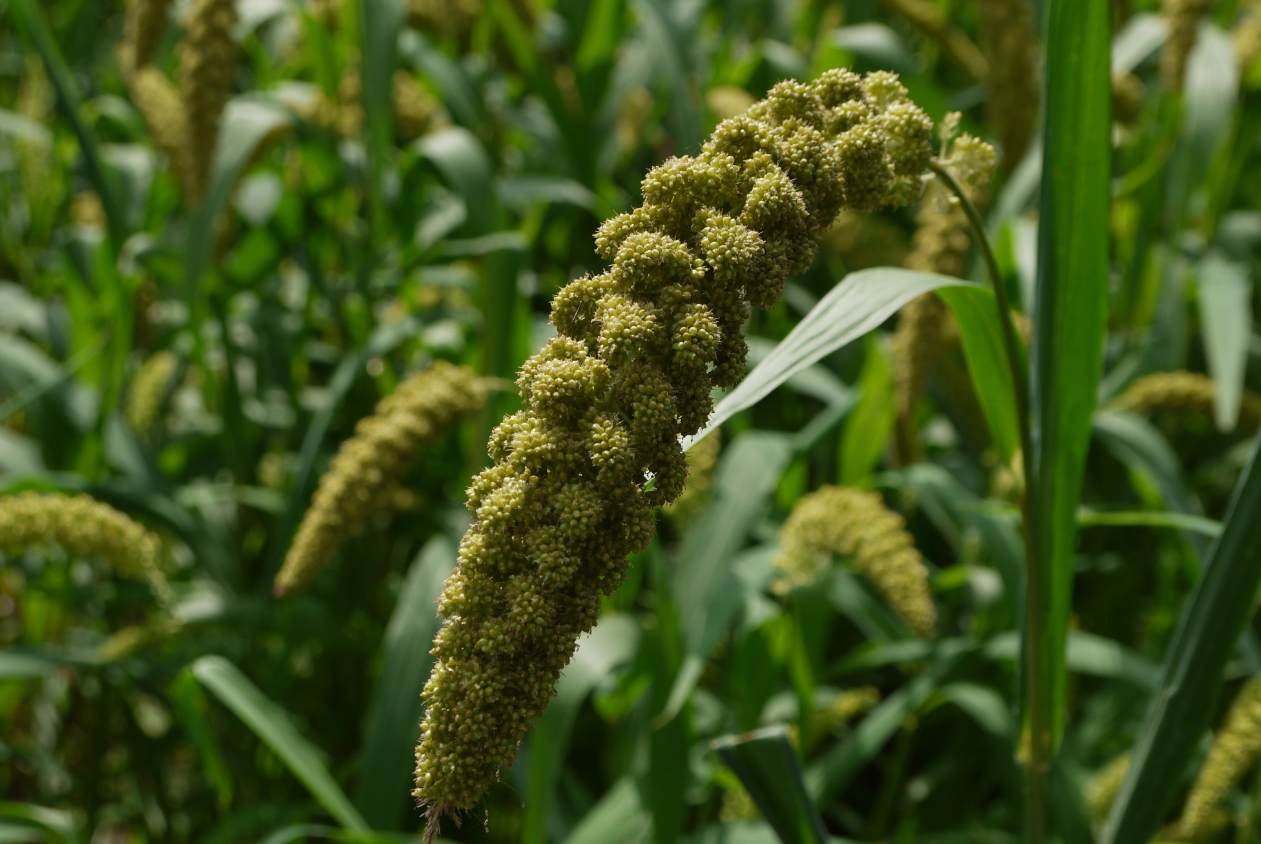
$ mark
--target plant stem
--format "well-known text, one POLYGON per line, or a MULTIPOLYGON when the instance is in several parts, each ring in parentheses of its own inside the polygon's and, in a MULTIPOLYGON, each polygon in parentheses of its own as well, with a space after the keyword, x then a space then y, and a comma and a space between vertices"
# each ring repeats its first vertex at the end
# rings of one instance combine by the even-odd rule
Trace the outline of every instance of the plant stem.
MULTIPOLYGON (((1022 524, 1026 553, 1026 607, 1023 642, 1027 657, 1029 693, 1028 719, 1030 739, 1026 765, 1028 807, 1027 816, 1027 834, 1030 844, 1042 844, 1046 839, 1047 804, 1046 777, 1049 764, 1050 713, 1048 680, 1040 668, 1045 658, 1047 618, 1041 571, 1038 564, 1027 494, 1021 493, 1022 524)), ((1026 488, 1033 478, 1027 366, 1019 351, 1012 311, 1004 282, 981 216, 960 183, 940 162, 932 161, 929 166, 935 175, 958 197, 974 238, 986 264, 997 304, 1007 360, 1012 380, 1020 433, 1023 468, 1026 488)))

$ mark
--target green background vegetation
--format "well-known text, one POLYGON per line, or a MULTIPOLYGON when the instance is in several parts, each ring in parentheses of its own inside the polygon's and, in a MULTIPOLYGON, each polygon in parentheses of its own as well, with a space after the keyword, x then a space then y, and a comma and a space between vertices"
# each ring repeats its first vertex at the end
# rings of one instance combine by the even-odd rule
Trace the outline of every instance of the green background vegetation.
MULTIPOLYGON (((130 96, 115 53, 124 29, 120 2, 7 0, 0 30, 0 491, 88 492, 156 530, 172 550, 174 603, 160 608, 145 584, 47 547, 4 557, 0 572, 0 841, 416 841, 410 780, 437 595, 468 521, 462 489, 484 462, 489 428, 517 406, 512 373, 549 335, 549 300, 567 280, 601 268, 591 237, 600 220, 635 206, 643 173, 670 155, 693 153, 719 120, 787 76, 808 79, 833 66, 894 70, 934 121, 960 110, 963 130, 994 141, 1003 114, 998 89, 957 59, 959 38, 994 58, 971 0, 929 3, 948 34, 870 0, 448 0, 411 17, 399 0, 240 0, 233 89, 205 202, 190 206, 130 96), (347 545, 307 591, 275 601, 270 585, 329 457, 402 377, 438 357, 503 380, 485 409, 426 450, 405 477, 421 506, 381 517, 347 545), (161 351, 175 356, 152 429, 135 431, 123 418, 142 364, 161 351), (417 138, 405 138, 388 95, 397 69, 423 88, 435 109, 417 138), (315 97, 363 113, 349 132, 298 115, 315 97)), ((1250 619, 1261 571, 1261 472, 1247 468, 1254 432, 1234 425, 1234 407, 1248 388, 1261 390, 1252 283, 1261 249, 1261 65, 1240 68, 1228 34, 1248 5, 1219 0, 1203 18, 1182 93, 1162 84, 1158 59, 1166 31, 1152 2, 1047 0, 1029 9, 1049 84, 1028 155, 1002 163, 985 215, 1004 291, 1031 323, 1028 566, 1013 448, 1021 433, 992 298, 967 288, 947 293, 968 351, 949 346, 910 422, 923 453, 910 463, 895 450, 894 319, 804 368, 722 425, 722 454, 699 506, 658 518, 658 535, 564 675, 547 716, 452 840, 586 844, 848 840, 1004 843, 1048 831, 1061 841, 1141 844, 1174 818, 1233 692, 1261 670, 1261 649, 1250 619), (837 482, 878 492, 905 520, 931 570, 939 634, 923 640, 845 565, 786 595, 770 589, 779 527, 803 493, 837 482), (1217 414, 1117 411, 1114 402, 1137 377, 1186 368, 1218 382, 1217 414), (1092 775, 1133 747, 1135 764, 1109 821, 1087 804, 1092 775), (874 687, 880 700, 841 724, 819 717, 839 693, 874 687), (1109 77, 1134 72, 1141 95, 1111 120, 1109 77), (1047 759, 1046 777, 1021 772, 1029 757, 1047 759), (770 727, 752 743, 726 739, 770 727)), ((910 249, 914 208, 839 225, 777 305, 749 320, 751 361, 761 361, 810 313, 838 339, 900 275, 872 270, 846 313, 815 308, 850 272, 901 263, 910 249)), ((1261 777, 1253 774, 1229 795, 1220 841, 1260 839, 1261 777)), ((174 78, 181 29, 173 19, 155 63, 174 78)), ((973 253, 967 278, 987 283, 985 264, 973 253)))

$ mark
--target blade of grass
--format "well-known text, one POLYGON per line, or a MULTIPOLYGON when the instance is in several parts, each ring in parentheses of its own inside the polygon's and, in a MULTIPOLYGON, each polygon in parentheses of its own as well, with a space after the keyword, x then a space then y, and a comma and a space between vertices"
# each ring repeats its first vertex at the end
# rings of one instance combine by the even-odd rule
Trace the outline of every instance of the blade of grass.
POLYGON ((222 657, 211 655, 198 658, 190 667, 194 676, 271 748, 333 818, 344 827, 352 831, 365 832, 370 828, 324 766, 314 746, 298 733, 283 710, 268 698, 234 665, 222 657))
POLYGON ((127 235, 120 183, 106 162, 94 131, 83 118, 81 97, 71 72, 36 5, 29 0, 11 0, 8 6, 17 22, 44 62, 64 113, 80 144, 89 176, 105 210, 108 234, 115 253, 120 249, 127 235))
POLYGON ((1045 780, 1051 757, 1061 738, 1065 707, 1066 651, 1079 501, 1102 358, 1107 308, 1111 148, 1111 114, 1109 6, 1100 0, 1054 0, 1050 4, 1046 38, 1044 154, 1040 200, 1038 266, 1030 388, 1031 452, 1026 454, 1025 467, 1029 481, 1025 512, 1028 569, 1023 638, 1025 662, 1022 716, 1028 742, 1028 839, 1034 844, 1045 841, 1047 812, 1045 780))
POLYGON ((1261 566, 1257 566, 1257 548, 1261 546, 1261 470, 1258 466, 1257 444, 1236 487, 1222 526, 1222 532, 1210 551, 1200 580, 1185 606, 1164 662, 1159 688, 1154 693, 1132 755, 1131 766, 1110 813, 1100 844, 1142 844, 1152 838, 1214 711, 1212 703, 1220 687, 1223 671, 1249 621, 1261 582, 1261 566))
POLYGON ((1209 371, 1218 387, 1214 399, 1215 421, 1220 431, 1234 430, 1242 397, 1252 324, 1251 317, 1252 282, 1249 264, 1229 260, 1214 251, 1200 262, 1197 273, 1198 293, 1202 323, 1202 334, 1209 371))
POLYGON ((799 761, 784 727, 779 725, 745 735, 720 737, 709 744, 739 778, 783 844, 828 844, 830 838, 816 807, 808 795, 799 761))
POLYGON ((455 565, 456 550, 448 539, 439 535, 426 544, 411 567, 386 631, 382 645, 383 663, 366 720, 357 805, 373 829, 400 829, 409 803, 410 780, 423 706, 420 695, 433 663, 429 650, 440 623, 436 608, 437 597, 455 565))
POLYGON ((684 448, 689 448, 735 414, 755 405, 782 383, 827 355, 876 328, 905 304, 922 293, 949 286, 969 286, 968 282, 946 276, 885 267, 878 267, 850 274, 824 296, 810 312, 742 382, 718 404, 703 431, 685 441, 684 448))

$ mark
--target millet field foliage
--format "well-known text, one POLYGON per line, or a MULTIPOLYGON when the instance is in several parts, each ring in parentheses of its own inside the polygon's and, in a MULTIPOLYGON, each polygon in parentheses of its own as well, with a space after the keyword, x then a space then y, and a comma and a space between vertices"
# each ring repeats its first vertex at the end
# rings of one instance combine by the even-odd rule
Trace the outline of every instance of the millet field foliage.
POLYGON ((1251 320, 1261 259, 1261 2, 1254 0, 161 0, 0 0, 0 844, 519 842, 523 844, 1149 844, 1261 844, 1261 465, 1261 335, 1251 320))

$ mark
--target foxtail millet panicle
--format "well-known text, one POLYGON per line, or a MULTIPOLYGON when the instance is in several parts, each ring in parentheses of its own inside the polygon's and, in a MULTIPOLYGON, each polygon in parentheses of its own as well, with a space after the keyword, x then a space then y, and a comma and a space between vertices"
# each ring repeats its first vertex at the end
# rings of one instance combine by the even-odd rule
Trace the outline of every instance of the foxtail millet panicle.
POLYGON ((1128 772, 1131 760, 1131 753, 1127 751, 1109 761, 1087 781, 1084 796, 1087 808, 1092 818, 1102 820, 1106 818, 1128 772))
POLYGON ((695 445, 687 452, 688 478, 682 493, 673 501, 663 507, 663 512, 672 520, 680 524, 686 524, 700 512, 708 502, 715 470, 717 466, 721 449, 721 429, 716 429, 695 445))
POLYGON ((153 64, 137 68, 131 75, 128 84, 129 93, 133 103, 144 119, 154 142, 167 156, 172 170, 186 196, 191 196, 194 188, 190 175, 188 142, 189 132, 182 100, 176 86, 153 64))
POLYGON ((1247 76, 1261 56, 1261 0, 1247 0, 1240 17, 1230 32, 1230 37, 1238 59, 1241 73, 1247 76))
POLYGON ((179 46, 179 74, 187 131, 187 146, 188 184, 192 191, 189 202, 196 205, 203 198, 215 154, 221 118, 231 93, 235 66, 236 44, 232 33, 238 20, 234 0, 193 0, 183 25, 185 32, 179 46))
POLYGON ((1261 756, 1261 679, 1254 678, 1241 689, 1232 703, 1223 726, 1217 733, 1187 798, 1182 815, 1173 828, 1177 830, 1176 841, 1204 841, 1218 829, 1220 809, 1232 786, 1242 778, 1261 756))
POLYGON ((811 84, 783 81, 749 111, 721 123, 696 157, 673 158, 652 170, 642 182, 643 206, 605 221, 596 235, 596 251, 613 264, 606 272, 572 281, 554 297, 551 319, 559 334, 523 366, 518 380, 525 408, 496 427, 488 447, 495 464, 473 479, 467 495, 475 520, 461 543, 458 564, 438 603, 445 621, 434 644, 435 666, 424 691, 426 710, 417 757, 415 796, 427 814, 426 836, 436 836, 441 816, 472 808, 500 769, 511 766, 525 732, 542 716, 580 635, 596 624, 601 596, 613 593, 626 577, 628 554, 645 548, 653 533, 655 508, 676 499, 684 487, 688 467, 678 439, 702 428, 712 411, 711 389, 740 381, 748 348, 740 331, 752 305, 767 308, 776 301, 789 272, 802 271, 811 263, 819 234, 843 207, 867 210, 914 201, 932 152, 930 119, 910 101, 894 74, 833 70, 811 84))
POLYGON ((73 556, 99 558, 120 575, 147 580, 159 603, 165 606, 171 602, 170 590, 162 570, 162 542, 157 536, 121 512, 84 494, 71 496, 59 493, 42 494, 28 491, 14 495, 0 496, 0 549, 9 554, 34 545, 56 544, 73 556))
MULTIPOLYGON (((1158 412, 1195 415, 1211 420, 1215 418, 1215 400, 1218 389, 1217 384, 1208 375, 1184 371, 1154 373, 1138 378, 1118 397, 1111 403, 1111 408, 1149 413, 1158 412)), ((1245 391, 1242 396, 1235 429, 1243 433, 1254 433, 1261 427, 1261 396, 1245 391)))
POLYGON ((1188 59, 1196 42, 1200 23, 1212 6, 1211 0, 1161 0, 1161 11, 1169 30, 1160 55, 1160 72, 1163 85, 1167 91, 1182 91, 1188 59))
POLYGON ((163 400, 178 368, 178 360, 175 354, 165 349, 154 354, 142 365, 133 378, 127 392, 124 416, 131 429, 138 434, 145 435, 151 432, 159 419, 163 400))
POLYGON ((928 583, 928 572, 901 516, 886 507, 879 494, 846 487, 826 486, 799 499, 780 532, 780 550, 773 562, 780 575, 775 588, 782 590, 809 583, 825 569, 827 558, 834 554, 852 557, 854 567, 868 578, 893 608, 922 636, 932 636, 936 621, 936 613, 928 583))
POLYGON ((126 12, 122 53, 124 74, 128 76, 135 70, 153 62, 169 23, 168 19, 171 0, 128 0, 126 12))
POLYGON ((471 370, 439 360, 405 380, 393 393, 378 402, 374 414, 357 422, 354 435, 343 443, 320 481, 310 506, 298 528, 283 565, 274 582, 274 593, 280 597, 305 587, 345 541, 362 530, 375 512, 415 499, 400 498, 399 481, 422 448, 442 435, 456 420, 479 409, 485 401, 486 385, 471 370))
POLYGON ((1040 81, 1040 45, 1034 26, 1030 0, 978 0, 977 4, 988 62, 986 83, 988 88, 987 111, 988 122, 992 127, 1001 153, 1004 170, 1011 171, 1023 160, 1037 127, 1041 92, 1040 81))

